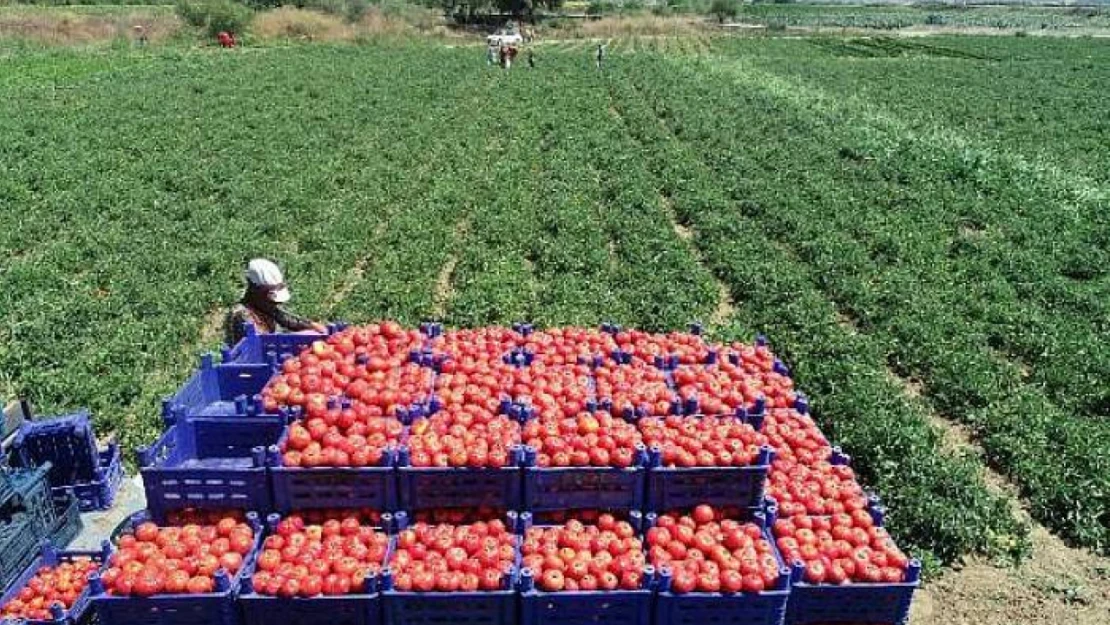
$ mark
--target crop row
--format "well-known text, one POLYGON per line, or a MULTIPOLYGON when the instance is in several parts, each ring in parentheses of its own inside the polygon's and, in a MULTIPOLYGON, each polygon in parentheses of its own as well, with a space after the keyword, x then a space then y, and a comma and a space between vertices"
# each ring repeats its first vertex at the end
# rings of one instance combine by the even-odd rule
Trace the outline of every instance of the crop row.
MULTIPOLYGON (((1029 299, 1020 297, 990 259, 994 255, 951 245, 951 227, 937 228, 962 213, 986 209, 985 192, 994 200, 992 219, 1008 232, 1024 232, 1027 237, 1010 251, 1010 258, 1052 263, 1046 249, 1052 226, 1058 227, 1069 208, 1042 197, 1041 230, 1015 206, 1006 213, 1008 185, 1019 177, 999 164, 974 166, 974 170, 990 178, 966 187, 942 169, 959 163, 963 155, 905 139, 884 155, 868 145, 866 160, 844 163, 844 146, 859 146, 879 129, 852 121, 843 111, 828 112, 805 108, 753 81, 735 78, 745 70, 713 72, 678 69, 664 73, 647 71, 633 75, 669 128, 714 175, 746 217, 807 270, 822 294, 838 304, 862 332, 875 339, 883 360, 896 372, 924 380, 926 393, 936 408, 971 425, 992 461, 1019 483, 1036 517, 1075 542, 1099 549, 1108 545, 1103 513, 1110 490, 1102 457, 1110 432, 1103 421, 1082 419, 1054 405, 1038 388, 1023 381, 1020 369, 998 354, 995 336, 1031 330, 1057 336, 1058 346, 1082 347, 1053 362, 1037 362, 1030 366, 1073 371, 1076 383, 1052 390, 1052 396, 1073 394, 1097 407, 1107 389, 1100 382, 1108 353, 1089 324, 1066 316, 1053 316, 1029 299), (690 107, 696 102, 723 116, 747 120, 723 132, 715 117, 690 107), (739 83, 745 87, 739 98, 721 86, 739 83), (999 324, 998 319, 1021 319, 1032 327, 999 324), (690 86, 695 75, 703 81, 690 86)), ((1086 233, 1092 224, 1077 221, 1075 230, 1086 233)))
POLYGON ((946 562, 970 551, 997 550, 996 536, 1019 537, 1021 533, 997 498, 987 494, 971 463, 938 453, 939 437, 928 425, 921 410, 898 395, 898 389, 882 372, 876 342, 838 327, 835 309, 812 281, 805 267, 757 234, 758 225, 736 212, 734 203, 714 185, 712 174, 663 127, 630 80, 623 76, 611 84, 629 131, 641 141, 643 153, 658 175, 661 191, 670 197, 680 218, 697 232, 696 240, 714 271, 728 284, 739 304, 736 315, 745 325, 764 328, 775 337, 778 348, 792 362, 795 372, 817 399, 819 419, 831 437, 852 452, 861 452, 858 467, 868 481, 889 496, 895 511, 889 522, 919 550, 928 551, 946 562), (928 494, 961 491, 962 502, 928 494))
POLYGON ((741 20, 773 27, 812 27, 894 29, 925 25, 975 27, 1006 29, 1039 29, 1046 30, 1105 27, 1110 23, 1106 12, 1098 9, 1081 8, 1069 10, 999 7, 898 7, 890 6, 876 7, 854 6, 785 6, 776 4, 746 6, 741 14, 741 20))

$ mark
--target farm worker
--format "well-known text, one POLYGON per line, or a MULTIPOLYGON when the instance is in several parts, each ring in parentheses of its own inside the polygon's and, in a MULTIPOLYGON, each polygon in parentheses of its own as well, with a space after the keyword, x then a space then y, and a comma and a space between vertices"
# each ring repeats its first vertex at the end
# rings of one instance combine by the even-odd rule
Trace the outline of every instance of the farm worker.
POLYGON ((596 58, 597 68, 601 70, 604 58, 604 49, 603 44, 599 43, 597 47, 596 58))
POLYGON ((148 37, 144 26, 140 25, 136 25, 133 27, 135 32, 137 44, 141 47, 145 46, 148 42, 148 37))
POLYGON ((487 45, 487 66, 491 66, 494 64, 496 55, 497 54, 494 44, 487 45))
POLYGON ((505 60, 505 69, 511 69, 511 65, 513 60, 518 52, 517 48, 513 46, 509 46, 506 51, 505 60))
POLYGON ((238 343, 244 336, 244 324, 251 323, 259 332, 272 333, 281 329, 294 332, 312 330, 319 332, 326 332, 326 327, 320 324, 298 316, 281 307, 292 298, 280 269, 276 264, 268 260, 259 258, 250 261, 245 272, 246 290, 240 301, 230 310, 226 318, 224 327, 226 344, 232 346, 238 343))
POLYGON ((530 69, 535 69, 534 51, 529 47, 527 56, 528 64, 530 69))

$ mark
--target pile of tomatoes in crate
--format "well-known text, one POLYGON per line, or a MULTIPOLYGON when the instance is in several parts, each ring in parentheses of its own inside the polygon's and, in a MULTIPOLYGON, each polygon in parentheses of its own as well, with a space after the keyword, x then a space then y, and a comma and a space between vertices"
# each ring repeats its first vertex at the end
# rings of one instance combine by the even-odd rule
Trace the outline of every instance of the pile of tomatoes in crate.
POLYGON ((783 574, 782 567, 761 527, 755 523, 743 523, 727 517, 709 505, 699 505, 689 514, 665 514, 659 517, 655 526, 648 530, 646 535, 650 563, 657 568, 668 567, 673 573, 670 592, 683 594, 695 591, 713 593, 759 592, 775 586, 783 574))
POLYGON ((464 524, 418 522, 413 526, 398 533, 390 561, 394 577, 393 586, 396 590, 421 592, 488 591, 508 589, 516 561, 516 537, 503 521, 495 519, 464 524))
POLYGON ((211 524, 188 523, 181 525, 160 526, 150 521, 140 523, 131 531, 120 536, 101 578, 107 593, 116 596, 148 597, 160 594, 203 594, 215 591, 217 574, 222 573, 230 578, 241 570, 255 546, 256 531, 239 517, 226 516, 211 524))
POLYGON ((535 575, 539 588, 546 592, 571 591, 588 591, 639 590, 645 586, 644 569, 646 562, 642 541, 629 521, 618 520, 611 514, 603 514, 593 523, 584 523, 574 518, 561 525, 531 527, 526 531, 522 545, 523 564, 535 575))
POLYGON ((378 466, 388 459, 389 449, 407 446, 411 467, 499 468, 514 464, 513 446, 532 445, 540 467, 629 467, 638 463, 639 444, 659 446, 665 466, 743 466, 752 463, 766 438, 736 416, 738 411, 791 405, 794 395, 791 379, 776 369, 774 357, 765 346, 713 346, 695 333, 650 334, 645 332, 567 328, 525 332, 503 328, 463 329, 429 337, 387 323, 348 328, 314 343, 297 356, 286 359, 260 395, 267 409, 296 408, 303 414, 281 443, 284 467, 347 467, 378 466), (679 420, 675 413, 690 405, 698 405, 707 418, 679 420))
POLYGON ((67 612, 72 608, 87 587, 87 578, 89 574, 99 569, 100 563, 89 557, 81 557, 52 565, 41 566, 19 591, 0 609, 0 621, 10 620, 14 621, 27 620, 52 621, 51 607, 58 605, 67 612))
POLYGON ((388 534, 354 514, 342 513, 316 519, 318 523, 307 522, 303 516, 296 514, 283 518, 263 542, 253 577, 253 588, 258 594, 288 598, 297 597, 311 597, 323 594, 331 596, 375 592, 376 588, 367 588, 367 579, 380 573, 389 542, 388 534))

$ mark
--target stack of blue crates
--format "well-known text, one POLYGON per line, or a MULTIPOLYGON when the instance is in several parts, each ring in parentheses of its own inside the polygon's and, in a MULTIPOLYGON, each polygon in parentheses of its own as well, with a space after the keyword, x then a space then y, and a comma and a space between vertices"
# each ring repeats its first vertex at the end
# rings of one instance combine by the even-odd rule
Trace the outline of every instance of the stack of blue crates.
MULTIPOLYGON (((671 468, 660 466, 656 450, 642 449, 629 469, 536 467, 536 452, 524 446, 514 449, 511 465, 500 469, 411 467, 404 442, 388 451, 380 467, 303 469, 283 467, 279 450, 291 423, 300 417, 299 410, 267 409, 259 395, 285 360, 327 336, 307 334, 265 335, 250 331, 240 344, 223 350, 218 360, 209 354, 181 390, 164 402, 165 434, 139 455, 150 515, 160 523, 174 510, 236 508, 266 514, 285 514, 306 509, 371 508, 407 519, 425 510, 447 508, 515 510, 524 515, 580 510, 606 510, 641 519, 703 503, 735 510, 766 525, 764 490, 774 451, 765 447, 751 467, 671 468)), ((359 610, 332 598, 295 600, 283 613, 296 625, 339 622, 345 625, 429 625, 442 622, 539 625, 578 622, 608 622, 631 625, 708 622, 724 625, 780 625, 795 613, 794 623, 814 622, 806 616, 842 597, 809 592, 783 562, 782 584, 763 593, 675 595, 669 592, 666 574, 656 571, 642 592, 540 593, 523 570, 503 590, 511 605, 435 593, 398 593, 390 589, 388 576, 368 588, 363 600, 381 602, 380 608, 359 610), (796 607, 787 608, 794 591, 805 597, 796 607)), ((864 609, 838 614, 882 619, 894 624, 905 618, 916 581, 916 568, 905 585, 856 585, 859 604, 887 606, 870 614, 864 609)), ((245 612, 248 625, 272 619, 275 602, 262 602, 245 612)), ((765 416, 762 406, 735 416, 759 428, 765 416)), ((421 327, 429 339, 441 331, 435 323, 421 327)), ((436 368, 436 357, 414 359, 416 363, 436 368)), ((435 397, 422 410, 435 412, 435 397)), ((246 583, 245 596, 259 599, 246 583)), ((164 625, 188 625, 188 619, 164 625)))
POLYGON ((104 510, 112 506, 123 477, 121 450, 116 442, 112 441, 104 448, 98 448, 89 412, 82 411, 73 414, 56 417, 36 419, 22 423, 16 435, 11 451, 10 463, 17 467, 34 468, 50 462, 49 482, 58 498, 71 492, 76 496, 80 511, 104 510))

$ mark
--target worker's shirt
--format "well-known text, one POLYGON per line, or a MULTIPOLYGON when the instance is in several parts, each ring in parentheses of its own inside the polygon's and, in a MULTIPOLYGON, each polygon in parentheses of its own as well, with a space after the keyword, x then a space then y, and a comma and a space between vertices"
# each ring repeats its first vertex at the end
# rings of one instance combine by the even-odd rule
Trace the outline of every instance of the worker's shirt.
POLYGON ((282 329, 293 332, 313 329, 312 322, 294 314, 278 306, 274 306, 267 310, 251 306, 241 301, 230 310, 225 320, 224 329, 225 343, 229 346, 235 346, 245 335, 244 324, 251 323, 260 333, 272 333, 282 329))

